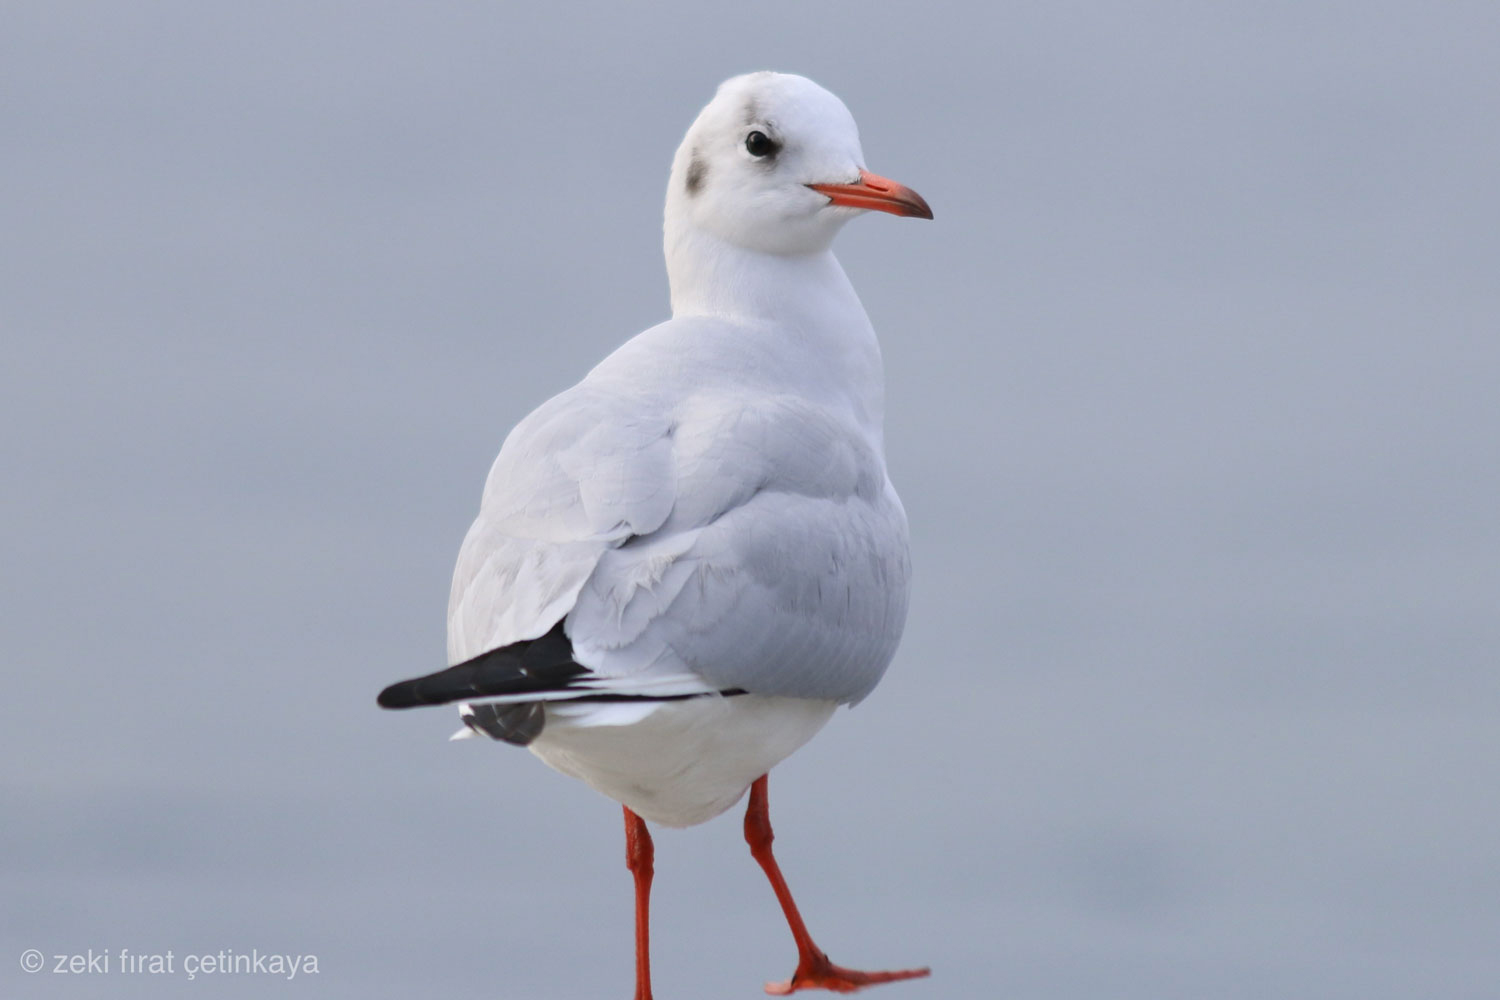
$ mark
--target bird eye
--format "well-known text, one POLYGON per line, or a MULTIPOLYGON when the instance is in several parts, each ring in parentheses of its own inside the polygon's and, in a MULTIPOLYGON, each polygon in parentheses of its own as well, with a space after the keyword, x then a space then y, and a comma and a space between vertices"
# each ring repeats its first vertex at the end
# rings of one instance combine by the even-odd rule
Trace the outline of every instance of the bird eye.
POLYGON ((761 158, 774 155, 779 149, 779 145, 759 130, 749 132, 746 138, 745 145, 748 152, 754 157, 761 158))

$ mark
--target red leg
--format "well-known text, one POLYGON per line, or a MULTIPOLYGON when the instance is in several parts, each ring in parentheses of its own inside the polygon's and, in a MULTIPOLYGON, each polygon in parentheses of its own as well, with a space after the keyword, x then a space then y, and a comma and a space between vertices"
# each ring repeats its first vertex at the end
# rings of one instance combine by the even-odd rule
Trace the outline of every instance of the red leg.
POLYGON ((654 846, 645 822, 628 807, 624 807, 627 866, 634 876, 635 894, 636 980, 634 1000, 652 1000, 650 980, 649 940, 649 894, 654 871, 654 846))
POLYGON ((753 856, 764 870, 782 907, 799 951, 798 967, 789 981, 765 984, 767 994, 784 995, 801 989, 818 988, 841 992, 852 992, 868 985, 924 977, 930 974, 929 968, 870 972, 848 969, 833 964, 815 944, 807 930, 772 852, 773 832, 769 820, 767 787, 769 778, 764 775, 752 783, 745 819, 745 836, 753 856))

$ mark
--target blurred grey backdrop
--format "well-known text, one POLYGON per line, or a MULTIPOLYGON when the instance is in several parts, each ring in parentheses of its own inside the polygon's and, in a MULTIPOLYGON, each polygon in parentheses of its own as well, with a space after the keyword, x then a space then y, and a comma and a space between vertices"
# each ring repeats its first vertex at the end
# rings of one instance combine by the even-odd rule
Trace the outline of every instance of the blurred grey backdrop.
MULTIPOLYGON (((384 683, 441 666, 447 578, 490 460, 513 422, 667 310, 658 231, 666 173, 677 139, 723 77, 758 67, 803 72, 843 96, 860 123, 870 167, 924 193, 937 221, 857 220, 837 245, 888 355, 888 457, 912 519, 918 584, 905 644, 883 687, 776 772, 778 848, 819 942, 846 964, 932 964, 932 980, 881 988, 887 998, 1491 998, 1500 990, 1500 128, 1500 8, 1492 3, 670 3, 648 7, 461 3, 7 3, 0 10, 0 423, 5 697, 0 702, 0 993, 12 997, 626 997, 631 983, 630 889, 617 807, 517 750, 448 742, 452 712, 380 714, 373 697, 384 683), (314 977, 25 974, 25 950, 316 954, 314 977)), ((741 839, 737 811, 702 828, 659 835, 655 946, 658 997, 750 997, 794 965, 789 935, 741 839)))

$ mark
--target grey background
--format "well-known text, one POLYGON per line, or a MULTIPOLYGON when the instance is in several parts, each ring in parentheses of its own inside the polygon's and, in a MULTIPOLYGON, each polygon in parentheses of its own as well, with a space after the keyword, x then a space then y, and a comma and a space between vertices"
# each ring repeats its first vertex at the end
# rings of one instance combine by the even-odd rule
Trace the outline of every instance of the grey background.
MULTIPOLYGON (((932 981, 882 988, 887 997, 1476 998, 1500 994, 1500 530, 1500 281, 1500 9, 1493 4, 672 4, 538 8, 477 3, 7 4, 0 10, 0 441, 5 695, 0 701, 0 995, 20 997, 626 997, 631 986, 629 893, 617 807, 516 750, 447 742, 452 713, 380 714, 372 699, 384 683, 441 665, 447 578, 489 462, 511 423, 667 310, 658 231, 666 169, 679 136, 722 77, 768 66, 808 74, 843 96, 860 122, 870 166, 923 192, 937 221, 857 220, 838 244, 888 354, 890 462, 913 522, 918 588, 903 649, 882 688, 776 772, 772 800, 782 858, 820 943, 845 964, 933 964, 932 981), (317 977, 26 977, 16 959, 25 949, 316 953, 317 977)), ((655 959, 659 997, 751 997, 794 964, 788 933, 740 838, 737 814, 658 838, 655 959)))

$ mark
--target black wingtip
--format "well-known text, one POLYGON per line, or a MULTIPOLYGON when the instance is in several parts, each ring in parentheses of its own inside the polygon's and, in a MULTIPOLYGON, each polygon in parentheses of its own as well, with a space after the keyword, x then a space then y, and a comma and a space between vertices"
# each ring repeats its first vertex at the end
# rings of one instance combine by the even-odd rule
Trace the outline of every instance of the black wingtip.
POLYGON ((497 648, 440 671, 390 685, 379 694, 377 702, 382 709, 400 709, 438 705, 490 695, 507 695, 566 690, 572 681, 588 671, 572 659, 572 647, 564 631, 563 622, 559 621, 543 636, 497 648))
POLYGON ((410 688, 411 681, 403 681, 389 686, 379 693, 377 700, 379 707, 386 709, 396 709, 416 707, 421 704, 413 698, 410 688))
POLYGON ((378 706, 387 709, 404 709, 445 704, 466 699, 480 693, 473 684, 473 667, 469 664, 462 664, 435 673, 394 683, 383 690, 377 698, 378 706))

